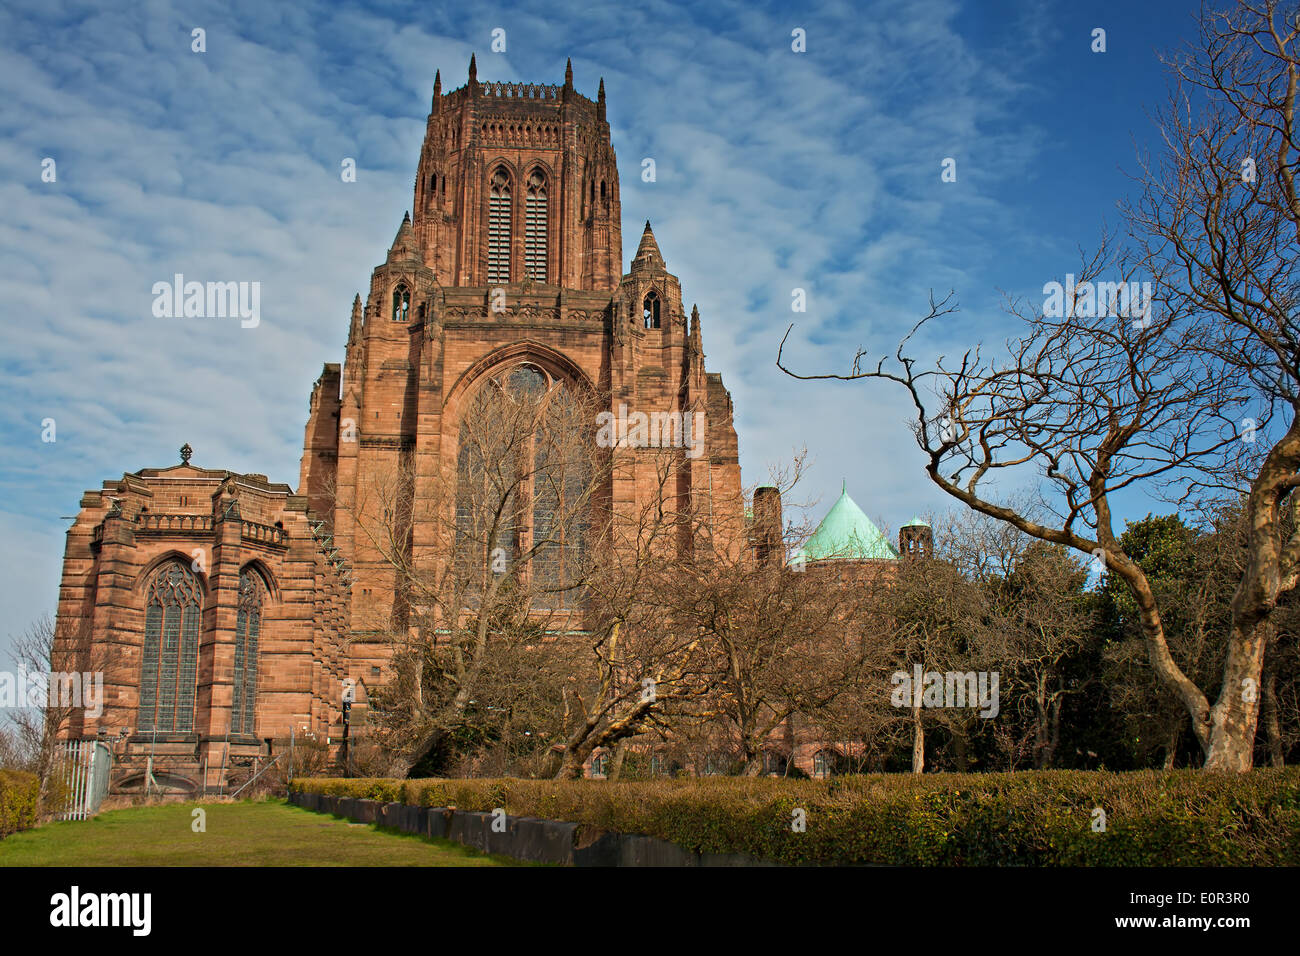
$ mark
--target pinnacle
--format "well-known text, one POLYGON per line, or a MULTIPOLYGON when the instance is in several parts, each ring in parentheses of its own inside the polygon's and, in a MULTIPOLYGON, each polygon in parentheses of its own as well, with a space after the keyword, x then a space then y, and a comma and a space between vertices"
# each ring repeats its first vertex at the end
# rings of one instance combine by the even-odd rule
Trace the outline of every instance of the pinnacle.
POLYGON ((360 297, 358 292, 354 299, 349 327, 348 341, 350 345, 359 333, 362 323, 362 306, 360 297))
POLYGON ((665 268, 665 264, 648 219, 633 262, 633 266, 665 268))
POLYGON ((396 253, 400 250, 406 253, 406 257, 415 256, 416 246, 414 234, 409 212, 407 211, 397 232, 389 252, 389 260, 394 259, 396 253))

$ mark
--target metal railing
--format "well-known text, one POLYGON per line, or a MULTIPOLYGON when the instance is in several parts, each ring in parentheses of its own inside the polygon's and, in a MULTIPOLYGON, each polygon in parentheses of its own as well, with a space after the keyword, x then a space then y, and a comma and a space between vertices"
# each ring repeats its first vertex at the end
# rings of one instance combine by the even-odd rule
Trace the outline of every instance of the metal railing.
POLYGON ((60 752, 55 777, 64 788, 67 795, 65 809, 55 816, 60 820, 84 820, 94 815, 108 792, 113 756, 107 744, 93 740, 63 742, 60 746, 60 752))
POLYGON ((236 797, 255 782, 268 770, 277 763, 284 753, 277 754, 270 760, 247 781, 230 795, 232 799, 236 797))

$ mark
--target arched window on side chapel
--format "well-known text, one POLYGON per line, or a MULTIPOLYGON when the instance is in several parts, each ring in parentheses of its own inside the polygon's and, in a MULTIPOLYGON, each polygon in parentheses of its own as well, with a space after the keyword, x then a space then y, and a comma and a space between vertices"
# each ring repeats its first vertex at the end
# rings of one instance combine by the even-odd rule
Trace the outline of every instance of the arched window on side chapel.
POLYGON ((150 580, 145 599, 145 623, 139 695, 138 727, 141 732, 188 733, 193 730, 202 594, 198 579, 188 566, 178 560, 169 562, 158 569, 150 580))
POLYGON ((232 705, 231 714, 231 733, 253 735, 255 728, 255 711, 257 680, 258 648, 265 590, 259 575, 249 567, 240 573, 236 626, 232 705))

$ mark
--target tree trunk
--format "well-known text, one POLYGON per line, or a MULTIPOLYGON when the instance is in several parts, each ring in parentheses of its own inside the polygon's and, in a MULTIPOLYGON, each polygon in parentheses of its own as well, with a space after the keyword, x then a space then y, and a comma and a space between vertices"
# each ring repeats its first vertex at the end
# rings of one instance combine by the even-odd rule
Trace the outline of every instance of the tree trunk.
POLYGON ((955 731, 952 736, 954 757, 958 772, 968 772, 970 767, 969 748, 964 725, 960 731, 955 731))
POLYGON ((585 761, 585 757, 570 750, 566 750, 554 778, 558 780, 567 779, 580 779, 583 775, 583 765, 585 761))
POLYGON ((1276 693, 1276 675, 1270 667, 1266 672, 1263 689, 1264 697, 1264 713, 1270 764, 1275 767, 1281 767, 1285 764, 1276 693))
POLYGON ((1055 697, 1051 706, 1051 730, 1048 747, 1044 757, 1044 769, 1050 769, 1054 765, 1055 755, 1059 748, 1060 741, 1061 725, 1062 700, 1060 696, 1055 697))
POLYGON ((611 768, 606 778, 610 782, 617 782, 620 777, 626 751, 627 739, 623 739, 618 742, 611 764, 611 768))
POLYGON ((1036 681, 1035 700, 1035 726, 1034 767, 1039 770, 1044 769, 1050 761, 1048 734, 1048 713, 1046 679, 1041 673, 1036 681))
POLYGON ((1163 770, 1170 770, 1174 767, 1178 748, 1178 744, 1182 731, 1182 725, 1180 724, 1172 729, 1165 747, 1165 756, 1163 766, 1163 770))
POLYGON ((1222 688, 1218 700, 1210 711, 1209 730, 1204 769, 1229 772, 1246 772, 1253 767, 1253 753, 1259 713, 1260 683, 1267 630, 1264 620, 1252 621, 1238 621, 1231 632, 1222 688))
POLYGON ((913 774, 920 774, 924 772, 925 756, 925 742, 920 705, 914 704, 913 709, 914 738, 913 742, 912 769, 913 774))

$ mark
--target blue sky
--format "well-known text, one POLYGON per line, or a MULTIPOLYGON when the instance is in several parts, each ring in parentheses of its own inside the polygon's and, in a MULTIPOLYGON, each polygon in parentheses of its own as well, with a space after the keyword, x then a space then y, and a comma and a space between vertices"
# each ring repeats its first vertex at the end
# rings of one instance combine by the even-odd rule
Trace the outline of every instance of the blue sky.
MULTIPOLYGON (((1111 224, 1166 84, 1155 54, 1191 37, 1197 2, 825 2, 807 10, 746 2, 497 4, 379 3, 71 3, 19 0, 0 9, 0 298, 3 308, 0 421, 0 643, 55 605, 65 529, 83 490, 142 467, 169 466, 188 440, 196 462, 296 484, 309 389, 324 362, 341 361, 352 295, 366 288, 408 206, 435 67, 448 90, 464 84, 470 51, 477 52, 480 79, 558 83, 571 56, 578 89, 591 97, 603 75, 622 185, 625 264, 649 218, 668 264, 701 312, 708 367, 721 372, 734 397, 745 484, 761 483, 769 466, 807 444, 814 464, 800 496, 825 512, 845 479, 857 503, 886 529, 949 503, 924 480, 903 394, 883 383, 799 383, 774 368, 777 342, 793 318, 789 361, 808 372, 842 368, 856 346, 889 351, 925 308, 928 291, 955 289, 962 311, 935 328, 923 347, 953 354, 979 342, 1000 343, 1015 327, 1001 309, 1001 291, 1036 296, 1111 224), (151 286, 176 274, 262 282, 261 325, 246 330, 233 320, 154 318, 151 286), (807 290, 807 313, 791 314, 791 289, 807 290), (957 159, 957 183, 940 182, 943 158, 957 159), (1090 52, 1092 28, 1107 30, 1107 52, 1090 52), (640 181, 642 158, 656 159, 657 182, 640 181), (357 182, 340 181, 343 158, 357 160, 357 182), (191 52, 192 28, 206 30, 206 53, 191 52), (57 161, 57 182, 41 182, 43 158, 57 161), (492 30, 506 30, 506 53, 490 52, 492 30), (806 30, 807 52, 791 51, 792 29, 806 30), (41 442, 43 419, 56 420, 57 442, 41 442)), ((1129 498, 1129 518, 1160 506, 1129 498)))

